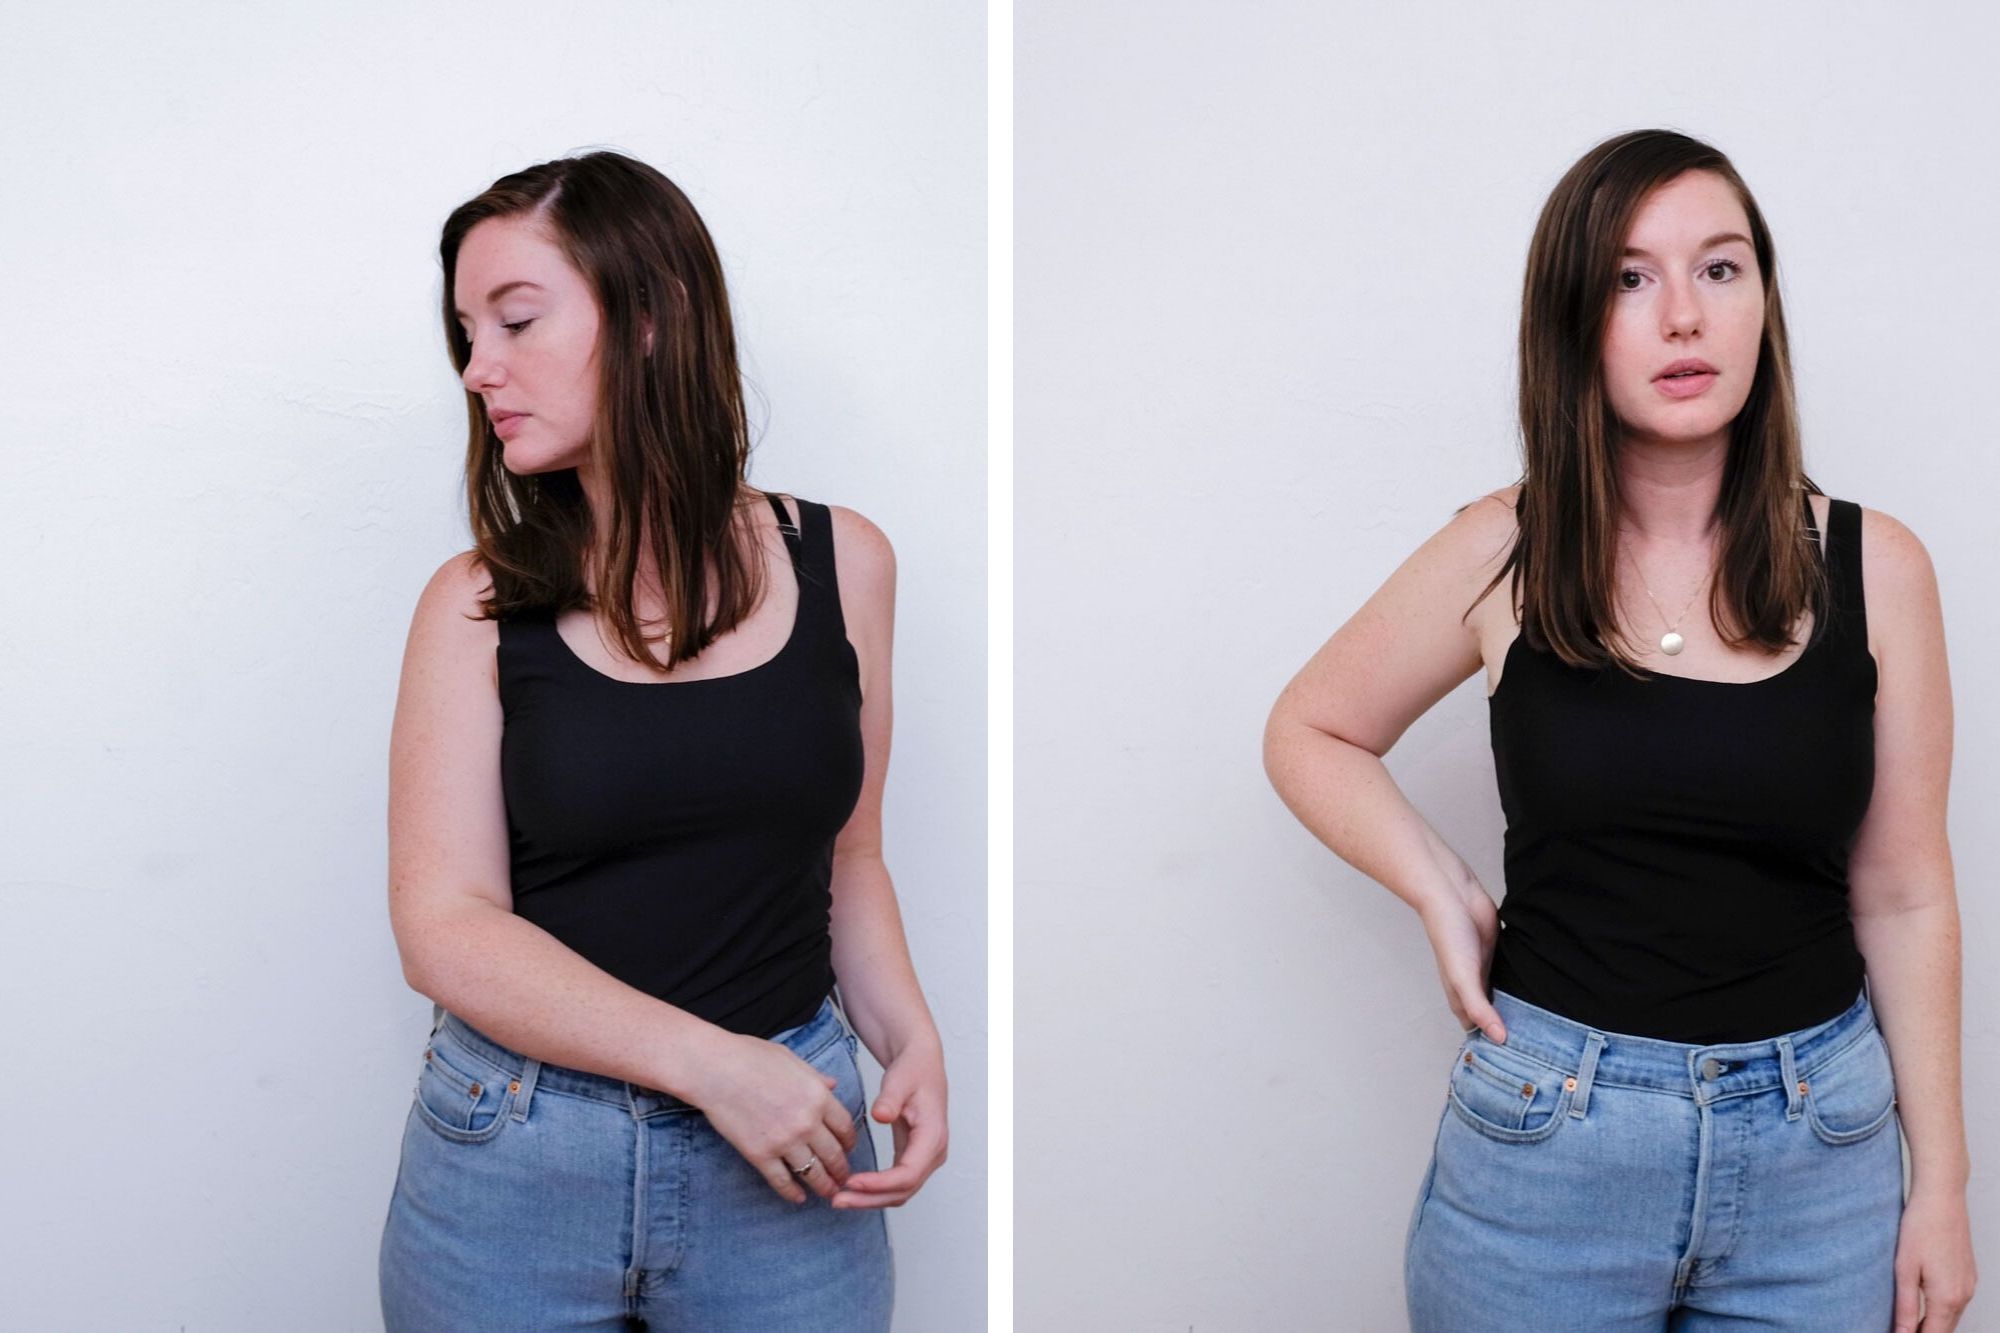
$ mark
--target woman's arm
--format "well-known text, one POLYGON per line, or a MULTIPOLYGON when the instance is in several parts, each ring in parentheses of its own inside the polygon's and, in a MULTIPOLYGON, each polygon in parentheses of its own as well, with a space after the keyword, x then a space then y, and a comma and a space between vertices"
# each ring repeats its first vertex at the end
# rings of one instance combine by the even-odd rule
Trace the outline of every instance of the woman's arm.
MULTIPOLYGON (((1515 520, 1505 492, 1472 503, 1418 548, 1316 653, 1282 691, 1266 723, 1263 752, 1267 776, 1292 813, 1335 854, 1406 901, 1423 922, 1436 954, 1448 1003, 1462 1027, 1479 1025, 1496 1041, 1504 1040, 1504 1026, 1487 998, 1484 973, 1498 934, 1497 908, 1466 863, 1452 851, 1396 785, 1382 759, 1411 723, 1480 667, 1482 659, 1477 635, 1461 615, 1505 557, 1515 520)), ((1507 596, 1504 580, 1493 595, 1507 596)))
POLYGON ((853 510, 831 506, 842 612, 858 662, 863 701, 860 721, 865 753, 864 782, 857 805, 836 841, 833 859, 831 923, 833 962, 844 1008, 858 1035, 885 1070, 872 1113, 877 1120, 895 1125, 895 1166, 891 1170, 855 1175, 834 1199, 836 1206, 885 1206, 904 1203, 945 1159, 947 1145, 946 1088, 941 1041, 912 964, 891 879, 882 854, 881 808, 891 737, 891 657, 895 571, 893 548, 878 528, 853 510))
POLYGON ((420 596, 408 638, 391 737, 389 792, 389 913, 407 984, 502 1043, 529 1057, 665 1091, 702 1108, 716 1128, 785 1197, 802 1203, 807 1195, 784 1165, 783 1155, 805 1145, 830 1167, 804 1179, 813 1191, 831 1197, 858 1130, 820 1073, 781 1045, 735 1034, 626 984, 514 912, 499 751, 503 723, 495 675, 496 622, 469 619, 487 583, 468 552, 442 565, 420 596))
POLYGON ((1953 712, 1939 593, 1929 555, 1910 529, 1885 514, 1863 507, 1864 597, 1878 671, 1874 721, 1875 775, 1869 807, 1849 856, 1850 907, 1858 946, 1866 961, 1871 1002, 1891 1056, 1912 1177, 1898 1257, 1898 1326, 1915 1325, 1917 1289, 1940 1314, 1969 1300, 1975 1280, 1966 1210, 1969 1164, 1961 1097, 1961 964, 1958 914, 1946 816, 1952 748, 1953 712))

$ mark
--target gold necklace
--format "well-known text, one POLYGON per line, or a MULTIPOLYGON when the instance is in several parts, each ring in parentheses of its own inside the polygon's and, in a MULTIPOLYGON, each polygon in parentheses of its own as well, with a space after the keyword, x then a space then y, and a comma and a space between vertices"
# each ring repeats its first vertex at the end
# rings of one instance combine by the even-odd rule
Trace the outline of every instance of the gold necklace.
MULTIPOLYGON (((1702 588, 1706 584, 1713 569, 1713 559, 1711 555, 1710 567, 1684 606, 1680 615, 1669 621, 1668 630, 1658 641, 1661 651, 1670 656, 1679 654, 1685 646, 1685 640, 1678 630, 1678 626, 1702 588)), ((1668 619, 1645 581, 1643 570, 1620 534, 1621 545, 1631 562, 1644 590, 1664 621, 1668 619)))

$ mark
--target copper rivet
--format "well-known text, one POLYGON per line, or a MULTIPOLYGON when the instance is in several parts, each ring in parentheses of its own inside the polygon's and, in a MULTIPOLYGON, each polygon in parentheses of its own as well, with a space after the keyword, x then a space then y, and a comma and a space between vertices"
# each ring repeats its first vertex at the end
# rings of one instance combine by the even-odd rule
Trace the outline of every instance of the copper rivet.
POLYGON ((1808 1092, 1808 1082, 1805 1080, 1801 1080, 1798 1085, 1798 1089, 1801 1094, 1808 1092))
POLYGON ((475 1097, 481 1094, 482 1089, 480 1084, 476 1082, 471 1085, 470 1094, 475 1097))
POLYGON ((1523 1096, 1532 1096, 1535 1086, 1531 1083, 1523 1082, 1521 1090, 1523 1096))
POLYGON ((520 1084, 518 1080, 511 1080, 509 1086, 509 1093, 518 1093, 520 1088, 520 1084))
POLYGON ((1463 1055, 1463 1062, 1469 1065, 1473 1062, 1473 1055, 1468 1051, 1463 1055))
POLYGON ((431 1060, 432 1056, 432 1053, 428 1048, 423 1056, 427 1062, 431 1060))
POLYGON ((1578 1086, 1574 1076, 1570 1076, 1565 1079, 1565 1089, 1573 1091, 1578 1086))

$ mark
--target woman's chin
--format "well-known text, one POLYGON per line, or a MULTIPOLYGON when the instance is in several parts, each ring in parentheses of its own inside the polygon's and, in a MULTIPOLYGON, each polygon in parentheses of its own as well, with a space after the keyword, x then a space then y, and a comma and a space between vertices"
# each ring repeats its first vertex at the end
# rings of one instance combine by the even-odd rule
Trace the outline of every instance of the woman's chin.
POLYGON ((584 453, 579 450, 552 456, 545 451, 519 450, 503 445, 503 464, 509 472, 517 476, 534 475, 575 468, 584 460, 584 453))

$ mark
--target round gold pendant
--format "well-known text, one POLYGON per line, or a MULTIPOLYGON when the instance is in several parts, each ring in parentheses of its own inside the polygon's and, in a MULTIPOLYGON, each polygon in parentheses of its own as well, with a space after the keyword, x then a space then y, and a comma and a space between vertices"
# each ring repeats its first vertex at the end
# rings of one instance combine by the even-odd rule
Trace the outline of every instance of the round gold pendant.
POLYGON ((1678 655, 1684 647, 1684 639, 1678 632, 1670 631, 1660 639, 1660 647, 1663 652, 1669 655, 1678 655))

